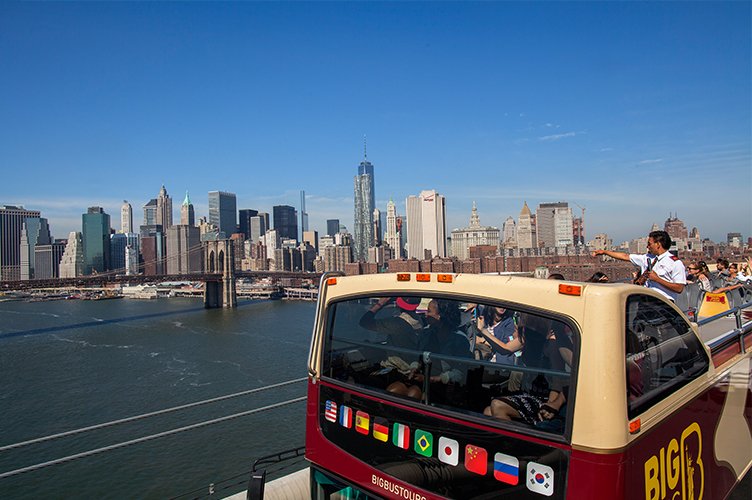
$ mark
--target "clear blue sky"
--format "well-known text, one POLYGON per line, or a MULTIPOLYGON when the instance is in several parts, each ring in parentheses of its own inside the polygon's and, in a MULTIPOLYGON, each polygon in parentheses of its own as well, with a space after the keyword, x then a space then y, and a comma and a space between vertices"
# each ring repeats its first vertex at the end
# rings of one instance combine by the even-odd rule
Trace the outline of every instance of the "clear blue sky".
POLYGON ((482 223, 499 227, 509 214, 517 218, 524 199, 534 209, 539 203, 564 200, 585 206, 587 237, 605 231, 617 242, 640 236, 673 212, 706 237, 721 241, 732 230, 752 235, 751 2, 363 3, 0 3, 0 8, 0 204, 21 204, 48 217, 56 238, 80 228, 81 215, 91 204, 104 206, 119 229, 119 205, 129 199, 138 225, 143 215, 141 207, 165 184, 177 209, 188 189, 199 216, 207 213, 207 191, 223 190, 237 193, 239 207, 270 211, 274 204, 299 205, 299 190, 305 189, 312 228, 325 232, 325 218, 339 218, 352 229, 353 178, 363 155, 363 135, 368 137, 368 159, 374 163, 377 205, 382 211, 392 197, 403 215, 405 196, 434 188, 447 197, 448 229, 466 226, 475 199, 482 223))

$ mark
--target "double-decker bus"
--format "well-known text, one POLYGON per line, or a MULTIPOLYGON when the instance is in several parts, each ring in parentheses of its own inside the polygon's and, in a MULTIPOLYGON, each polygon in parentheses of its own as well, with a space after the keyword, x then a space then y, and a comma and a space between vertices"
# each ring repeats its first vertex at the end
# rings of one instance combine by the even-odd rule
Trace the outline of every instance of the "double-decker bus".
POLYGON ((399 273, 348 277, 327 275, 322 279, 310 353, 305 454, 310 463, 311 496, 317 500, 349 498, 439 499, 496 499, 515 498, 691 500, 752 497, 749 475, 752 447, 752 323, 743 324, 708 343, 675 305, 650 289, 624 284, 587 284, 517 277, 420 273, 399 273))

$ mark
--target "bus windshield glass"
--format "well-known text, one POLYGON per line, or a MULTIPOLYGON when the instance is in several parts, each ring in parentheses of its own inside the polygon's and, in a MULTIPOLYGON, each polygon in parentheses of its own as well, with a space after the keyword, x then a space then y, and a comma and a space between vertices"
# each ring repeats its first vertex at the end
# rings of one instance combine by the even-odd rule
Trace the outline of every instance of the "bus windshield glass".
POLYGON ((567 422, 567 411, 578 340, 573 327, 557 318, 496 303, 481 303, 422 296, 372 296, 337 302, 329 308, 322 375, 333 380, 411 402, 484 418, 509 425, 563 435, 567 422))

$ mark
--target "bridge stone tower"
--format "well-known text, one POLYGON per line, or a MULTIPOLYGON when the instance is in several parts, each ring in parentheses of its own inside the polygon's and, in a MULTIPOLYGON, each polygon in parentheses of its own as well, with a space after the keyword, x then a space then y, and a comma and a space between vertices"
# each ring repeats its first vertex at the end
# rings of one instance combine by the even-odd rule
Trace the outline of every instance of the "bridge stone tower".
POLYGON ((206 274, 221 273, 221 278, 214 280, 206 280, 204 294, 204 304, 206 308, 232 308, 237 307, 234 261, 234 249, 233 242, 229 240, 212 240, 204 242, 205 250, 204 261, 206 274))

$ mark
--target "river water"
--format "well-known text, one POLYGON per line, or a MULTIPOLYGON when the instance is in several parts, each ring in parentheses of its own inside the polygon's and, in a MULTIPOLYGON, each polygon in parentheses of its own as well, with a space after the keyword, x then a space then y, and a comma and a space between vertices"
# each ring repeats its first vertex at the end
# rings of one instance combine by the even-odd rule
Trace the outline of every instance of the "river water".
MULTIPOLYGON (((141 301, 124 299, 99 301, 0 302, 0 447, 30 439, 304 377, 315 306, 312 302, 276 301, 246 301, 233 310, 204 309, 200 300, 178 298, 141 301)), ((167 498, 216 483, 249 470, 257 457, 304 445, 304 406, 303 402, 56 465, 0 480, 0 498, 167 498)), ((0 451, 0 473, 306 395, 304 381, 281 388, 17 449, 0 451)), ((220 499, 243 488, 239 486, 217 495, 220 499)), ((248 481, 245 475, 234 482, 248 481)))

